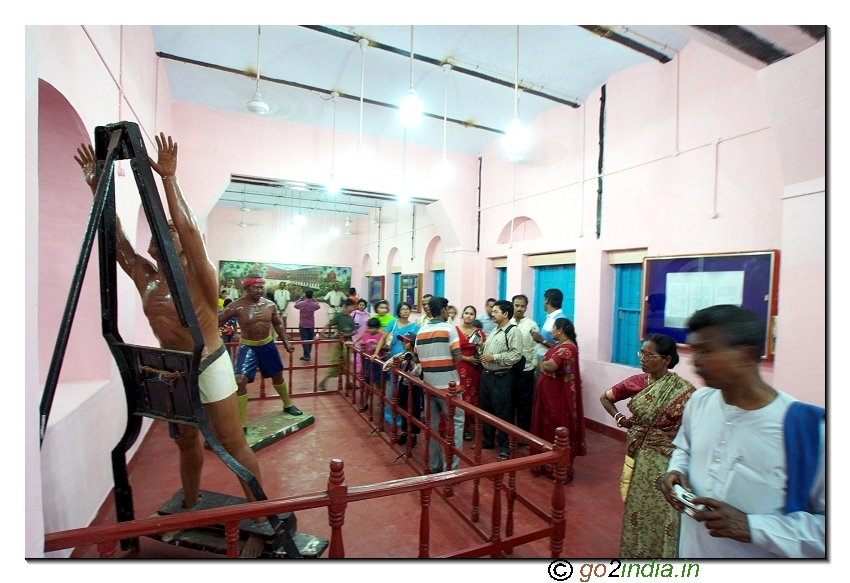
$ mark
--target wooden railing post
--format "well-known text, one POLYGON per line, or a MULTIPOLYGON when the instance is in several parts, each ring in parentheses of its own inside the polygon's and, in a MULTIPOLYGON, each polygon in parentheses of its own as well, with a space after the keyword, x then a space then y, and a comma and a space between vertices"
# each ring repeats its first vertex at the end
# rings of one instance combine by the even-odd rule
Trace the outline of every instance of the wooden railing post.
MULTIPOLYGON (((481 453, 482 433, 483 423, 481 418, 476 415, 474 422, 474 462, 475 466, 481 466, 481 453)), ((480 520, 480 478, 475 478, 473 488, 471 516, 472 521, 476 523, 480 520)))
POLYGON ((430 551, 430 504, 432 489, 428 488, 420 491, 420 502, 421 506, 419 542, 419 554, 418 558, 428 558, 430 551))
POLYGON ((565 506, 564 483, 566 472, 567 457, 569 453, 569 433, 566 427, 557 427, 553 449, 560 455, 554 471, 555 478, 554 482, 551 505, 551 513, 553 528, 550 543, 551 558, 557 558, 561 556, 565 535, 565 506))
POLYGON ((227 549, 226 556, 229 558, 239 558, 239 552, 238 546, 239 536, 239 525, 238 521, 230 521, 225 524, 225 538, 227 545, 227 549))
MULTIPOLYGON (((494 487, 491 520, 491 533, 490 542, 494 544, 501 540, 501 496, 503 485, 503 474, 498 474, 494 476, 494 487)), ((491 558, 498 558, 501 552, 495 550, 491 552, 491 558)))
POLYGON ((329 524, 331 528, 331 538, 329 546, 329 558, 345 558, 342 529, 345 519, 345 513, 347 505, 344 501, 347 495, 348 486, 345 482, 344 467, 343 461, 335 458, 330 461, 330 472, 327 491, 331 501, 328 507, 329 524))
POLYGON ((117 541, 111 540, 113 541, 105 541, 97 544, 100 558, 114 558, 116 554, 117 548, 117 541))
MULTIPOLYGON (((447 405, 446 412, 446 439, 444 445, 445 470, 450 471, 453 467, 455 440, 455 431, 454 418, 456 410, 455 400, 457 397, 458 390, 457 385, 454 381, 450 381, 447 392, 446 401, 447 405)), ((452 484, 444 487, 444 494, 446 498, 452 497, 454 488, 452 484)))
MULTIPOLYGON (((516 494, 516 472, 512 471, 508 473, 508 482, 506 495, 507 507, 507 511, 505 531, 505 537, 511 537, 514 533, 514 514, 516 494)), ((510 435, 510 441, 511 459, 516 458, 516 435, 510 435)), ((512 554, 514 548, 510 548, 505 551, 508 554, 512 554)))
POLYGON ((391 411, 392 427, 390 433, 391 443, 397 443, 398 439, 398 427, 397 416, 400 414, 398 408, 399 378, 397 366, 394 366, 390 369, 391 373, 390 384, 391 382, 394 389, 390 405, 391 411))
POLYGON ((432 416, 431 401, 434 398, 430 391, 425 390, 424 395, 425 419, 425 423, 424 440, 425 444, 424 451, 424 468, 426 472, 430 473, 430 440, 434 438, 432 430, 431 420, 432 416))

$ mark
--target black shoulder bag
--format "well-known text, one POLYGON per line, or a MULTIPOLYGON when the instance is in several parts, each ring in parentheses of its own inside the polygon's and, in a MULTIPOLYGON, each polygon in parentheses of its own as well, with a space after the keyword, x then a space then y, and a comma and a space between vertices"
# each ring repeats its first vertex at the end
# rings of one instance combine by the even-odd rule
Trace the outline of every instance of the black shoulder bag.
MULTIPOLYGON (((523 373, 526 363, 526 359, 524 355, 523 356, 521 350, 521 356, 520 360, 515 363, 511 368, 512 372, 516 375, 523 373)), ((507 332, 516 327, 516 325, 510 324, 505 330, 506 344, 508 349, 510 350, 510 346, 508 340, 507 332)))

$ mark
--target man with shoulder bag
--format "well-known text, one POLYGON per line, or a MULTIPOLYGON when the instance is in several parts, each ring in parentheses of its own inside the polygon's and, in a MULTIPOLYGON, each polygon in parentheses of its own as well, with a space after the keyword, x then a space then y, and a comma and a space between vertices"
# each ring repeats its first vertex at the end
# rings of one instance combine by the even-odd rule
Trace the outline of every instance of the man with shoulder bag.
MULTIPOLYGON (((513 395, 514 376, 513 369, 523 358, 521 353, 522 341, 516 326, 509 324, 513 314, 513 306, 509 301, 498 300, 490 313, 497 326, 488 337, 479 360, 484 369, 481 380, 480 399, 482 409, 509 423, 513 423, 514 410, 513 395)), ((502 461, 510 458, 508 435, 500 430, 497 435, 500 451, 498 460, 502 461)), ((494 447, 495 426, 484 424, 482 449, 490 449, 494 447)))

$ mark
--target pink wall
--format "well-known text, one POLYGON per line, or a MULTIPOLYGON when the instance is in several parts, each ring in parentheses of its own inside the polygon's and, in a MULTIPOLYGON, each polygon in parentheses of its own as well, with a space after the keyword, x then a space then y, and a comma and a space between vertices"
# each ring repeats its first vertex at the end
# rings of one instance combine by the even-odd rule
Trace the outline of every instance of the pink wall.
MULTIPOLYGON (((415 226, 412 208, 384 204, 380 229, 366 220, 357 221, 352 235, 322 248, 308 235, 324 225, 312 219, 304 234, 278 236, 282 217, 272 212, 250 212, 251 228, 239 229, 240 211, 214 207, 233 172, 322 183, 327 175, 331 130, 171 102, 165 77, 153 55, 152 37, 147 26, 123 29, 125 88, 145 132, 171 131, 181 145, 180 182, 205 229, 211 260, 238 259, 352 266, 356 288, 363 287, 363 274, 388 275, 396 264, 405 272, 426 273, 438 249, 446 268, 446 294, 453 304, 482 306, 485 298, 496 293, 496 273, 489 258, 508 257, 508 294, 534 294, 529 255, 559 251, 576 251, 576 322, 581 348, 586 414, 592 419, 614 425, 598 404, 598 394, 637 369, 610 363, 613 321, 614 270, 608 263, 608 251, 645 248, 650 256, 776 249, 781 250, 779 344, 775 362, 761 366, 765 379, 795 396, 816 403, 825 402, 824 342, 825 318, 822 299, 825 286, 823 155, 790 156, 799 142, 822 140, 826 121, 816 115, 824 101, 824 87, 811 84, 812 70, 823 70, 826 52, 817 47, 758 73, 699 43, 690 42, 672 63, 642 65, 620 73, 607 82, 604 195, 601 238, 595 236, 599 90, 580 109, 553 108, 531 124, 537 140, 531 161, 515 166, 506 162, 498 142, 482 151, 481 251, 476 253, 479 157, 449 153, 457 172, 451 185, 441 185, 432 172, 441 151, 408 144, 408 182, 439 203, 416 210, 415 226), (542 236, 499 244, 499 235, 513 216, 530 216, 542 236), (780 87, 793 87, 808 106, 800 113, 794 95, 782 100, 780 87), (802 348, 807 357, 804 371, 795 357, 802 348)), ((28 525, 40 515, 50 530, 86 524, 110 487, 108 456, 95 449, 82 466, 68 468, 61 460, 70 458, 94 431, 82 420, 112 417, 119 388, 113 371, 97 394, 65 412, 65 434, 56 427, 50 447, 40 455, 31 438, 27 442, 28 525), (46 497, 42 508, 32 506, 43 483, 63 490, 46 497), (66 516, 58 504, 73 506, 73 516, 66 516)), ((109 73, 120 67, 121 28, 42 27, 37 30, 38 60, 27 80, 37 74, 66 98, 89 133, 95 125, 115 121, 118 111, 117 91, 109 73)), ((393 193, 401 183, 402 142, 369 138, 366 161, 352 161, 356 135, 337 133, 338 172, 345 186, 393 193)), ((119 279, 122 325, 132 337, 150 338, 133 289, 125 277, 119 279)), ((119 181, 119 211, 129 232, 145 238, 130 183, 119 181)), ((27 250, 48 242, 28 208, 27 250)), ((27 554, 37 556, 41 533, 28 527, 27 554)), ((27 368, 39 370, 38 352, 27 342, 27 368)), ((37 401, 41 389, 37 381, 27 380, 27 402, 37 401)), ((700 385, 686 355, 677 371, 700 385)), ((28 315, 39 334, 38 348, 52 332, 28 315)), ((27 176, 37 175, 38 164, 28 148, 27 176)), ((37 140, 37 130, 29 124, 26 137, 37 140)))
MULTIPOLYGON (((39 284, 28 296, 35 298, 35 307, 23 315, 28 333, 26 358, 27 428, 27 518, 26 557, 42 556, 43 533, 88 525, 112 487, 110 452, 126 426, 123 388, 100 331, 97 252, 88 271, 43 446, 39 452, 37 413, 45 376, 92 200, 73 155, 80 141, 90 141, 95 126, 125 120, 137 122, 146 136, 152 136, 155 129, 170 130, 170 92, 166 78, 158 72, 150 27, 114 27, 49 26, 27 28, 27 227, 25 241, 30 267, 38 270, 39 284), (123 78, 123 100, 115 83, 123 78), (40 522, 41 529, 29 527, 40 522)), ((125 341, 136 341, 137 291, 126 276, 118 274, 119 328, 125 341)), ((130 173, 116 177, 117 209, 131 238, 135 235, 140 200, 130 173)))

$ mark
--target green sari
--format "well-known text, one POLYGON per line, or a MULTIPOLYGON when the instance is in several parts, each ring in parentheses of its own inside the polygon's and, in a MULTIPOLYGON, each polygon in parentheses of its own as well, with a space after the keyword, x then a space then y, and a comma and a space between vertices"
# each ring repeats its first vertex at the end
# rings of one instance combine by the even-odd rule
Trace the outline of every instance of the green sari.
POLYGON ((656 486, 657 479, 666 473, 670 457, 674 448, 672 441, 679 430, 685 405, 695 389, 691 383, 671 371, 632 398, 628 405, 632 415, 633 426, 628 430, 627 443, 627 454, 635 460, 634 471, 625 504, 620 554, 624 558, 678 558, 678 549, 680 515, 666 500, 656 486))

